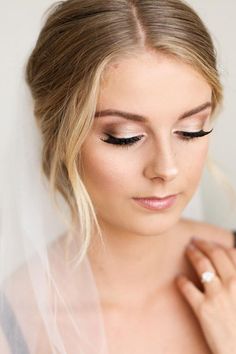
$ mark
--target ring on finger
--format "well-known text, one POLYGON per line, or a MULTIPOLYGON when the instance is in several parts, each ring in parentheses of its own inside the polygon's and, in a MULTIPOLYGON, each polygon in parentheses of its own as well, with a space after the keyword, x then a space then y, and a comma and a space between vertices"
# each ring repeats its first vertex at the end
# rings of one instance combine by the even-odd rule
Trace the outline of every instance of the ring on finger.
POLYGON ((215 272, 209 271, 204 271, 206 272, 201 273, 200 277, 201 283, 210 283, 214 280, 215 276, 215 272))

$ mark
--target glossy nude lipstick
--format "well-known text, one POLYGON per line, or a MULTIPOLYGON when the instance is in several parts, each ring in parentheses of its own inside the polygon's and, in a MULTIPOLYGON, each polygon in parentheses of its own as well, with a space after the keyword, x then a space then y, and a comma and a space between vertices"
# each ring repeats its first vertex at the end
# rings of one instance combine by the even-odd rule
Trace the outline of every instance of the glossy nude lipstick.
POLYGON ((138 204, 147 209, 154 210, 161 210, 170 208, 175 202, 177 198, 177 195, 172 195, 162 198, 153 197, 143 198, 133 198, 138 204))

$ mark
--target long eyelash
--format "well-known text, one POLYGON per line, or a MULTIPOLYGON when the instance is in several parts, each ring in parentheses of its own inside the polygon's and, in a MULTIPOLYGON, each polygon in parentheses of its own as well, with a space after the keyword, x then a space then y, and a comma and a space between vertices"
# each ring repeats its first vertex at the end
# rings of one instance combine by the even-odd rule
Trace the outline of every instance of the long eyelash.
POLYGON ((107 133, 105 134, 110 138, 106 139, 100 139, 103 141, 107 143, 123 147, 127 147, 126 148, 138 142, 144 135, 137 136, 129 138, 117 138, 107 133))
POLYGON ((194 140, 192 139, 202 137, 209 134, 213 131, 213 127, 211 130, 206 132, 207 131, 201 130, 197 132, 187 132, 179 131, 175 132, 180 134, 179 135, 183 138, 182 139, 187 141, 188 140, 194 140))
MULTIPOLYGON (((117 138, 107 133, 106 134, 108 137, 108 139, 100 139, 103 141, 109 144, 115 145, 119 147, 124 147, 128 148, 129 146, 133 145, 139 141, 145 135, 136 136, 129 138, 117 138)), ((179 131, 175 132, 178 133, 181 137, 183 140, 187 141, 192 140, 195 138, 203 137, 204 136, 210 134, 213 130, 212 128, 210 131, 206 132, 203 130, 201 130, 197 132, 187 132, 179 131)))

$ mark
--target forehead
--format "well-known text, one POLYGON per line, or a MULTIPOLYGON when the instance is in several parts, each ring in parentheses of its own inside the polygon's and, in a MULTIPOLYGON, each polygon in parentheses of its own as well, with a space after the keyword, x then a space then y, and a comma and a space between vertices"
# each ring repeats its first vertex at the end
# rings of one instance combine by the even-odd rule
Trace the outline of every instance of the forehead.
POLYGON ((145 52, 134 57, 121 59, 112 64, 106 69, 100 89, 97 109, 117 109, 129 111, 147 116, 151 116, 155 113, 164 116, 180 115, 185 111, 189 110, 211 100, 211 88, 203 76, 196 71, 193 67, 175 58, 161 54, 145 52))

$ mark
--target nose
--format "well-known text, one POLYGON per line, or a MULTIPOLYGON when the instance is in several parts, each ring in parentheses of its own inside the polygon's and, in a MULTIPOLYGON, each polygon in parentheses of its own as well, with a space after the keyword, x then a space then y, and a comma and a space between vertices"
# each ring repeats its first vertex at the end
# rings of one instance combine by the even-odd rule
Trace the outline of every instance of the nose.
POLYGON ((151 147, 151 152, 149 155, 148 161, 146 164, 144 173, 146 177, 150 179, 159 178, 159 179, 167 182, 175 179, 179 172, 177 166, 176 155, 171 145, 170 141, 167 139, 162 139, 162 141, 158 140, 158 141, 154 143, 156 145, 151 147))

